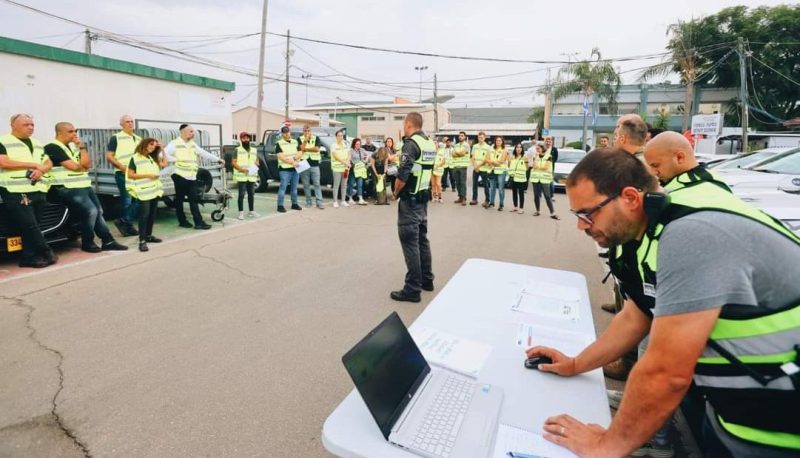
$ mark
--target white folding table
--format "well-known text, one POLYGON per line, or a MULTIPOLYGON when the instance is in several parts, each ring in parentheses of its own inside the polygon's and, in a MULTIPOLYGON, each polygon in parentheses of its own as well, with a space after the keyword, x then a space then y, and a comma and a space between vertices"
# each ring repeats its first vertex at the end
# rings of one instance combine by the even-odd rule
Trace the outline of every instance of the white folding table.
MULTIPOLYGON (((577 273, 480 259, 468 259, 410 327, 424 326, 492 345, 493 350, 478 377, 479 381, 502 387, 506 394, 499 422, 540 433, 544 420, 550 416, 566 413, 586 423, 595 423, 607 427, 611 420, 603 375, 600 369, 574 377, 567 378, 523 368, 524 352, 516 343, 517 328, 521 322, 587 335, 589 341, 594 341, 595 333, 585 276, 577 273), (511 311, 511 307, 523 287, 531 280, 577 288, 579 295, 579 318, 573 321, 511 311)), ((358 392, 354 389, 337 407, 323 424, 322 443, 328 451, 341 457, 409 457, 414 455, 388 443, 382 435, 358 392)))

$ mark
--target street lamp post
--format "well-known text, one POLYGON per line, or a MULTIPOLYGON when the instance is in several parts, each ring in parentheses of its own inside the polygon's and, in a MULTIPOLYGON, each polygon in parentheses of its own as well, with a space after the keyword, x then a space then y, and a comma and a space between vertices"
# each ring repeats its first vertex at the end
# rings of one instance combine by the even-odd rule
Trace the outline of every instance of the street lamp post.
POLYGON ((305 74, 301 75, 301 77, 305 82, 305 105, 308 106, 308 79, 312 77, 314 75, 310 74, 305 74))
POLYGON ((422 99, 422 77, 423 71, 427 70, 429 66, 415 66, 414 69, 420 73, 420 85, 419 100, 421 103, 422 99))

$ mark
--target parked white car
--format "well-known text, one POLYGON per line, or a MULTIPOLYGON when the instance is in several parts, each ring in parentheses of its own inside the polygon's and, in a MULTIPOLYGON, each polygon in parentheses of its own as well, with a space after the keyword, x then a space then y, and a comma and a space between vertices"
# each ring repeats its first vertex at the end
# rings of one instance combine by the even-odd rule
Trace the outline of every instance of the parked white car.
POLYGON ((558 150, 558 160, 555 164, 554 176, 555 188, 557 190, 564 190, 565 188, 566 179, 578 162, 586 156, 587 152, 578 149, 560 148, 558 150))
POLYGON ((778 154, 793 149, 788 147, 781 147, 777 148, 769 148, 746 154, 734 155, 733 158, 707 165, 707 167, 714 169, 715 171, 728 170, 735 170, 745 168, 754 167, 778 154))
POLYGON ((800 176, 800 148, 793 148, 778 154, 764 161, 760 161, 757 165, 739 169, 725 170, 713 169, 723 181, 727 183, 737 195, 741 195, 762 190, 775 190, 782 183, 793 178, 800 176))
POLYGON ((740 195, 743 200, 750 203, 763 211, 780 220, 795 233, 800 235, 800 177, 784 179, 779 185, 777 189, 767 190, 761 190, 740 195))

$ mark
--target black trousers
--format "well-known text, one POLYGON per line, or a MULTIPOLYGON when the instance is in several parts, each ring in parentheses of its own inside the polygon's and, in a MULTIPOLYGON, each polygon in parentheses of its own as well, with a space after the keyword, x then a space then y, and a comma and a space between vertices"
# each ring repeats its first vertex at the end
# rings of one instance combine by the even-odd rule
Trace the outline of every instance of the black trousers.
POLYGON ((171 177, 175 185, 176 196, 175 197, 175 207, 177 218, 179 223, 184 223, 188 222, 185 215, 183 205, 185 200, 189 201, 190 210, 193 217, 194 225, 200 225, 205 223, 199 210, 198 199, 198 190, 196 180, 188 180, 177 174, 172 174, 171 177))
POLYGON ((524 207, 525 194, 527 190, 528 185, 528 181, 522 182, 517 182, 512 180, 512 193, 513 205, 519 209, 523 209, 524 207))
POLYGON ((139 241, 146 241, 148 237, 152 236, 152 232, 159 199, 158 198, 146 201, 139 201, 139 216, 138 221, 139 241))
POLYGON ((254 182, 238 182, 238 210, 242 213, 243 209, 245 191, 247 195, 249 211, 253 212, 254 208, 254 182))
POLYGON ((411 295, 419 295, 423 283, 433 282, 434 277, 432 270, 432 259, 430 245, 427 235, 427 204, 429 196, 425 193, 421 193, 417 198, 402 198, 398 205, 398 233, 407 269, 403 291, 411 295))
POLYGON ((0 187, 0 196, 5 204, 13 225, 18 229, 22 238, 23 249, 21 254, 24 261, 31 261, 51 251, 47 244, 39 226, 46 203, 46 194, 41 192, 21 193, 10 193, 4 188, 0 187), (27 205, 23 202, 27 196, 27 205))
POLYGON ((472 184, 472 201, 477 201, 478 193, 478 178, 480 178, 483 184, 484 196, 484 201, 487 202, 489 201, 489 193, 488 172, 473 171, 472 184))

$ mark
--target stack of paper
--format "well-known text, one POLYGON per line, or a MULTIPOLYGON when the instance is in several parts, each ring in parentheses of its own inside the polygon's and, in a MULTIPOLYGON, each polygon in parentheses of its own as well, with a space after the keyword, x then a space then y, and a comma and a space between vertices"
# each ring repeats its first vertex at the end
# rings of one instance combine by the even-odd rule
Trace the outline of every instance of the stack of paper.
POLYGON ((550 283, 537 281, 526 284, 520 292, 511 307, 514 311, 546 317, 577 321, 579 317, 579 310, 580 298, 578 290, 573 287, 567 287, 550 283))
POLYGON ((470 377, 477 378, 492 350, 490 345, 468 339, 434 329, 419 326, 415 326, 410 332, 426 360, 431 364, 439 366, 470 377))
POLYGON ((493 458, 508 458, 508 452, 517 453, 534 457, 551 458, 572 458, 576 456, 568 450, 560 446, 546 440, 542 435, 500 423, 494 448, 493 458))
POLYGON ((568 331, 561 330, 553 327, 546 327, 536 326, 525 323, 520 323, 517 330, 516 341, 517 346, 526 349, 536 346, 545 346, 557 349, 565 354, 573 356, 577 355, 593 341, 593 337, 590 335, 568 331))

